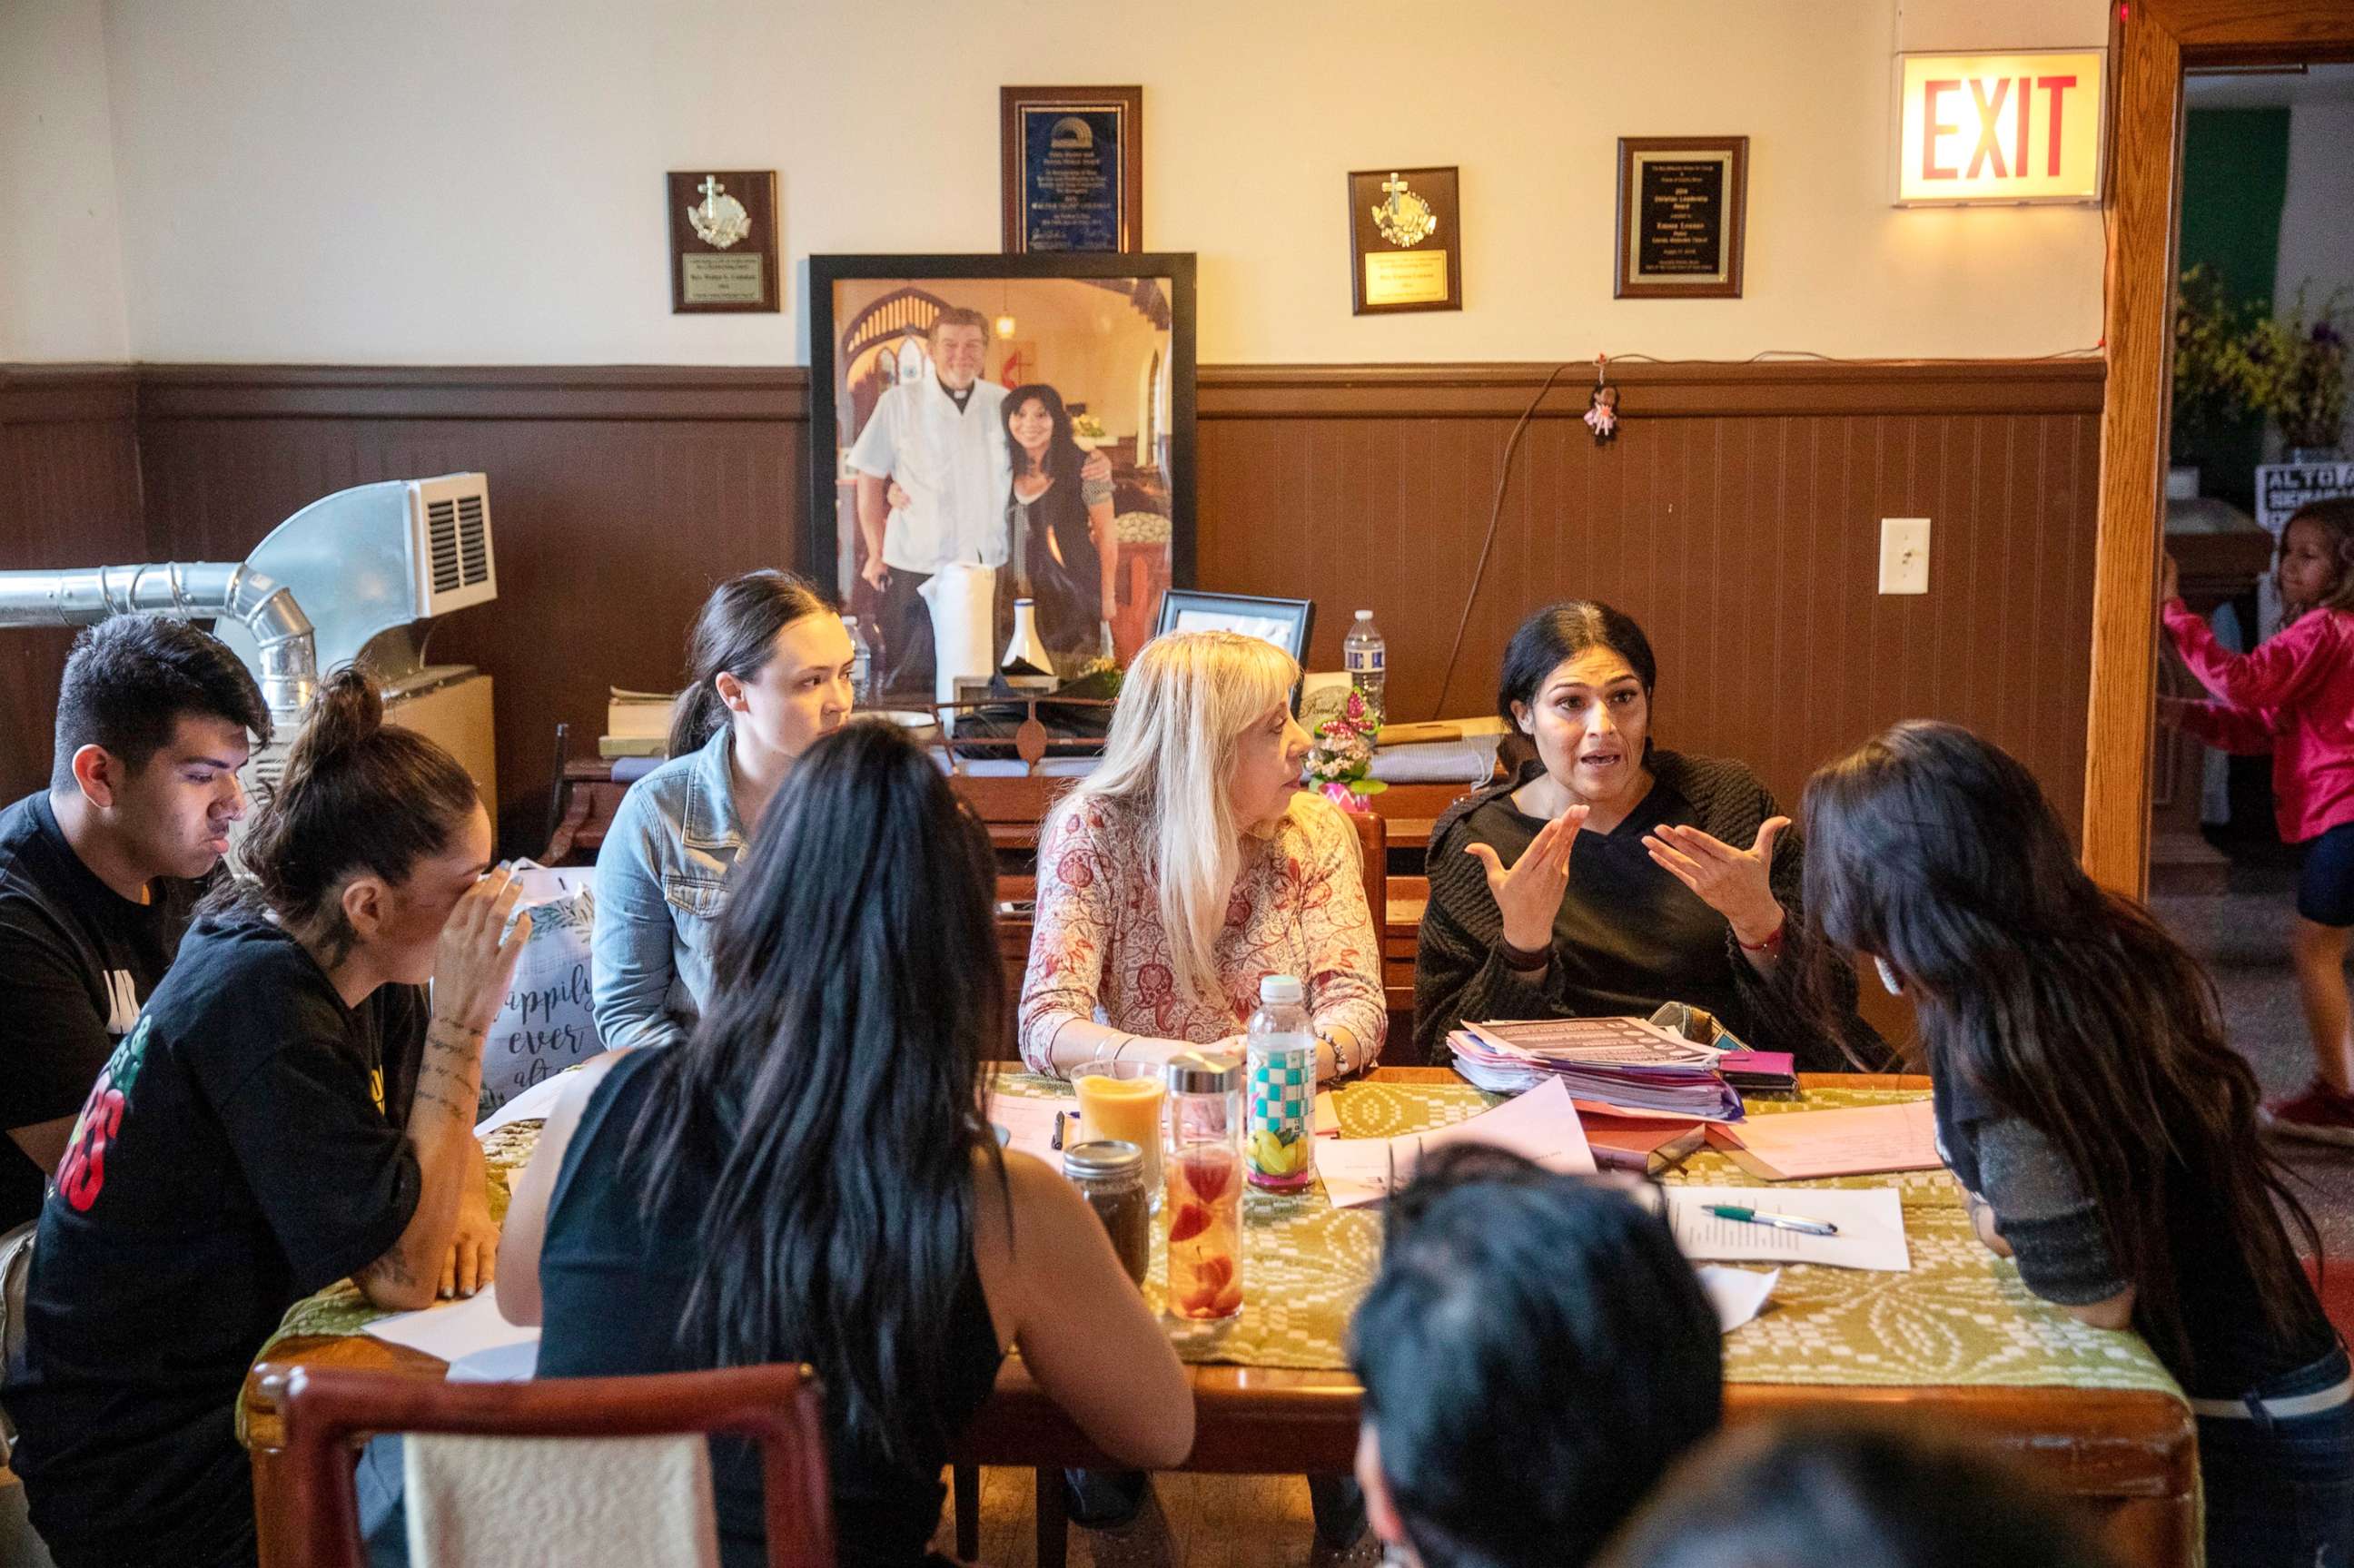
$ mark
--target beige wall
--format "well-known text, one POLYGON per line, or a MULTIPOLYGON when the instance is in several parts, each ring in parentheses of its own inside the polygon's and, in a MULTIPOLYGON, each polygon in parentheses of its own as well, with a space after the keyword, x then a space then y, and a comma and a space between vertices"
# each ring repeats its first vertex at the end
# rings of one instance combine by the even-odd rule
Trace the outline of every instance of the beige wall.
MULTIPOLYGON (((128 296, 128 353, 148 361, 800 363, 807 356, 795 274, 780 318, 670 315, 662 174, 693 165, 779 168, 785 251, 994 250, 998 238, 997 87, 1011 82, 1140 81, 1146 90, 1145 241, 1201 254, 1201 357, 1206 362, 1541 359, 1612 354, 1734 358, 1776 349, 1893 356, 2033 355, 2090 345, 2100 336, 2101 226, 2090 207, 1901 211, 1887 205, 1894 48, 2102 42, 2101 0, 1460 0, 1438 8, 1384 0, 1197 0, 1190 6, 1073 0, 107 0, 104 56, 123 215, 120 288, 53 260, 105 248, 52 242, 52 264, 5 296, 16 344, 52 294, 100 323, 128 296), (1739 302, 1613 302, 1609 283, 1616 136, 1746 132, 1753 144, 1746 298, 1739 302), (1363 320, 1350 316, 1344 172, 1394 162, 1463 167, 1466 311, 1363 320)), ((80 133, 65 156, 0 194, 14 219, 54 180, 86 185, 107 151, 80 133)), ((65 17, 85 35, 89 5, 18 0, 65 17)), ((58 356, 103 355, 89 333, 58 356)), ((51 356, 28 338, 15 357, 51 356)))
POLYGON ((119 361, 129 357, 101 9, 98 0, 0 0, 0 362, 119 361))

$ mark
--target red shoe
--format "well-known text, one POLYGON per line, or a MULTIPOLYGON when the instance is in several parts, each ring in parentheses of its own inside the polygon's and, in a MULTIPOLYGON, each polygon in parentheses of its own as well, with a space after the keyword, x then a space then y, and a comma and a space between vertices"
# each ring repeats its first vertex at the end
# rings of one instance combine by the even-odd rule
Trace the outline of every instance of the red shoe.
POLYGON ((2340 1094, 2317 1078, 2297 1096, 2268 1104, 2259 1115, 2262 1125, 2277 1136, 2354 1147, 2354 1095, 2340 1094))

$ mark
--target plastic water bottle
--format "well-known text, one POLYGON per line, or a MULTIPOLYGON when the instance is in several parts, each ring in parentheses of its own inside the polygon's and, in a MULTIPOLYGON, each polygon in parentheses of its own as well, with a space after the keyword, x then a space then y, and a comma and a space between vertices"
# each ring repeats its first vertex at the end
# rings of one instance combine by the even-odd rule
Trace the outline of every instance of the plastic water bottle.
POLYGON ((1248 1181, 1259 1187, 1286 1192, 1305 1188, 1314 1178, 1313 1105, 1316 1089, 1315 1055, 1317 1042, 1307 1009, 1303 983, 1294 976, 1268 975, 1259 983, 1260 1006, 1248 1020, 1246 1032, 1246 1123, 1244 1154, 1248 1181))
POLYGON ((862 708, 869 706, 873 697, 873 659, 872 649, 862 630, 858 616, 843 614, 840 620, 854 647, 853 668, 854 705, 862 708))
POLYGON ((1354 622, 1345 638, 1343 647, 1344 667, 1353 685, 1378 713, 1385 713, 1385 641, 1373 620, 1373 611, 1362 609, 1355 611, 1354 622))

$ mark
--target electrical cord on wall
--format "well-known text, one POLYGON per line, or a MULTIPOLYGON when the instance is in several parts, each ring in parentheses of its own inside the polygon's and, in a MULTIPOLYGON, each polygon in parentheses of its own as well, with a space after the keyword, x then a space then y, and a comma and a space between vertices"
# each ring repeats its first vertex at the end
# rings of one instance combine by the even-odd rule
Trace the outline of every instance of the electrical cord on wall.
MULTIPOLYGON (((1500 527, 1501 508, 1509 489, 1512 461, 1522 435, 1543 402, 1563 374, 1582 362, 1563 362, 1551 372, 1513 428, 1506 446, 1489 524, 1451 647, 1431 719, 1444 718, 1448 694, 1469 624, 1500 527)), ((1803 350, 1768 349, 1739 361, 1664 361, 1638 353, 1609 356, 1613 361, 1657 364, 1757 364, 1762 362, 1799 360, 1829 364, 1898 366, 1907 361, 1848 358, 1803 350)), ((2100 357, 2105 347, 2096 344, 2032 356, 2026 363, 2100 357)))
POLYGON ((1449 652, 1432 718, 1437 720, 1446 713, 1446 700, 1457 665, 1469 622, 1487 568, 1500 525, 1501 509, 1509 486, 1513 458, 1522 437, 1543 401, 1561 376, 1577 362, 1563 362, 1550 373, 1511 431, 1506 446, 1491 508, 1490 518, 1449 652))

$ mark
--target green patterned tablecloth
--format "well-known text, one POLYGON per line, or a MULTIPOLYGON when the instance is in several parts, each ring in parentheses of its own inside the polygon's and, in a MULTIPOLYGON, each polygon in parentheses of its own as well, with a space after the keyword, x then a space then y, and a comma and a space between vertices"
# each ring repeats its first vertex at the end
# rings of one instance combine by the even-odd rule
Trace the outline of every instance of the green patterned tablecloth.
MULTIPOLYGON (((1725 1340, 1726 1377, 1733 1382, 1868 1386, 1939 1385, 2050 1386, 2179 1392, 2137 1335, 2088 1328, 2024 1290, 2013 1264, 1993 1257, 1972 1235, 1956 1183, 1943 1171, 1834 1180, 1826 1186, 1892 1186, 1900 1192, 1913 1268, 1904 1274, 1787 1266, 1765 1312, 1725 1340)), ((1187 1361, 1310 1370, 1344 1366, 1347 1319, 1379 1264, 1381 1209, 1335 1210, 1318 1187, 1291 1197, 1250 1191, 1246 1200, 1246 1309, 1235 1322, 1207 1332, 1189 1326, 1173 1331, 1187 1361)), ((1356 1083, 1335 1094, 1343 1137, 1386 1136, 1462 1121, 1497 1101, 1465 1084, 1356 1083)), ((354 1334, 378 1315, 346 1282, 297 1304, 287 1315, 279 1336, 354 1334)), ((1753 1101, 1752 1115, 1875 1104, 1921 1097, 1911 1090, 1810 1090, 1803 1102, 1753 1101)), ((505 1173, 527 1160, 539 1124, 525 1121, 504 1129, 485 1143, 496 1204, 504 1207, 505 1173)), ((1666 1181, 1716 1185, 1766 1185, 1719 1154, 1701 1151, 1666 1181)), ((1037 1097, 1068 1097, 1068 1086, 1023 1074, 1001 1076, 998 1093, 1037 1097)), ((1161 1305, 1166 1225, 1158 1227, 1147 1296, 1161 1305)))

